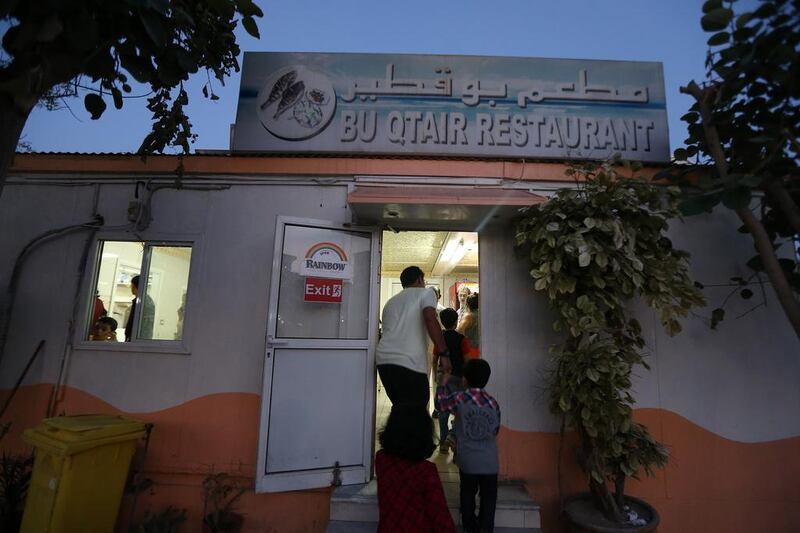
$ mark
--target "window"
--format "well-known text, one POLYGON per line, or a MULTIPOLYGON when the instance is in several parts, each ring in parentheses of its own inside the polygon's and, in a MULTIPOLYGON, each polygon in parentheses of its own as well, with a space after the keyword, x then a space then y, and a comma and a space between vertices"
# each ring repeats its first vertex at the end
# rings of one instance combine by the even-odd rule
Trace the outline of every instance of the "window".
POLYGON ((192 249, 190 244, 180 243, 161 243, 130 241, 108 241, 99 242, 99 263, 93 290, 94 304, 89 306, 86 339, 91 340, 115 342, 132 341, 182 341, 184 315, 192 249))
POLYGON ((369 315, 363 311, 369 308, 370 282, 371 234, 365 233, 287 224, 284 229, 284 235, 280 282, 278 295, 276 336, 280 338, 315 339, 367 339, 369 328, 369 315), (336 303, 307 299, 308 282, 313 279, 319 281, 318 277, 304 273, 303 266, 312 250, 329 250, 334 248, 349 258, 353 274, 340 278, 327 278, 323 279, 339 281, 336 303))

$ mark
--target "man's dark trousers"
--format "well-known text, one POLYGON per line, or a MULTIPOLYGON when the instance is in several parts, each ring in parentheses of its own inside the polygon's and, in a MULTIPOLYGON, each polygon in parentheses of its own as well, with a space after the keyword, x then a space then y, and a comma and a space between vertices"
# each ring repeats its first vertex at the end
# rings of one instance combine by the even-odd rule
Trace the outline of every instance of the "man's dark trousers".
POLYGON ((430 395, 428 379, 427 375, 409 369, 398 365, 389 364, 377 365, 379 376, 389 398, 393 405, 404 404, 415 404, 427 407, 430 395))

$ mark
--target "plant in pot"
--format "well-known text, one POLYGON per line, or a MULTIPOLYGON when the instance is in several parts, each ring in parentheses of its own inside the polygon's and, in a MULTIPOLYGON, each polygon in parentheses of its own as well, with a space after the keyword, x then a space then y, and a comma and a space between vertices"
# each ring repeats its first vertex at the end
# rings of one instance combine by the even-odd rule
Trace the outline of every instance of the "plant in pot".
POLYGON ((34 459, 33 454, 27 455, 21 455, 7 454, 4 450, 0 456, 0 531, 18 531, 21 524, 27 495, 30 484, 34 459))
POLYGON ((642 165, 615 159, 572 166, 565 172, 576 179, 576 187, 559 190, 548 202, 526 209, 516 225, 516 246, 528 256, 535 290, 543 292, 556 314, 554 329, 564 335, 562 342, 550 348, 554 356, 550 387, 551 410, 579 436, 578 461, 588 481, 589 493, 565 502, 565 514, 577 531, 649 531, 657 527, 658 515, 648 504, 624 495, 626 479, 643 471, 649 475, 667 463, 667 449, 650 436, 646 427, 633 421, 632 372, 639 365, 649 369, 644 357, 645 342, 640 325, 631 310, 637 299, 656 311, 667 334, 674 335, 682 330, 678 319, 687 315, 691 308, 704 304, 702 295, 688 275, 688 253, 674 248, 665 234, 670 220, 678 216, 679 189, 656 186, 641 178, 627 178, 620 174, 622 168, 635 173, 642 165))
POLYGON ((203 531, 211 533, 220 533, 224 532, 235 533, 241 530, 244 520, 242 515, 233 511, 236 503, 246 491, 233 476, 226 473, 216 473, 206 477, 203 483, 204 496, 203 531))

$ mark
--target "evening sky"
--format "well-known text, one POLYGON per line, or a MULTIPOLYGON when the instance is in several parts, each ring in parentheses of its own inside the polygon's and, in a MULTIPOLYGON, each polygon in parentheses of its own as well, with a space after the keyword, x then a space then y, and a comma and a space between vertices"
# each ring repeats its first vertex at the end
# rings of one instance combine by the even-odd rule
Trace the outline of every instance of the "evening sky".
MULTIPOLYGON (((707 35, 700 26, 702 0, 531 0, 459 1, 409 0, 402 2, 295 0, 256 0, 266 15, 259 21, 260 41, 237 29, 239 45, 245 51, 352 52, 503 56, 652 61, 663 62, 665 79, 671 150, 682 146, 687 132, 680 118, 693 102, 678 89, 690 80, 704 80, 707 35)), ((102 118, 94 122, 83 108, 82 98, 68 100, 69 109, 50 111, 38 107, 29 118, 23 138, 37 152, 135 152, 151 126, 145 97, 126 99, 123 110, 117 112, 110 103, 102 118)), ((220 98, 216 102, 202 97, 201 88, 208 81, 202 72, 190 79, 189 117, 198 136, 194 149, 228 149, 230 126, 235 119, 239 85, 239 73, 228 79, 224 87, 214 80, 214 91, 220 98)), ((754 6, 755 0, 737 3, 737 12, 745 6, 754 6)), ((146 88, 137 87, 134 94, 146 94, 146 88)))

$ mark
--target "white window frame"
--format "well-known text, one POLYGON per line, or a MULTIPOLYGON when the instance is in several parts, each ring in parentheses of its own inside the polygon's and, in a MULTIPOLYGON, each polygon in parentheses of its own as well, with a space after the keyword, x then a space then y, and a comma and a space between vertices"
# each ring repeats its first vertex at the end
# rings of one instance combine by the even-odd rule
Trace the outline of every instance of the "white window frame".
MULTIPOLYGON (((78 350, 113 352, 160 353, 189 355, 191 351, 188 337, 194 314, 191 310, 191 303, 194 299, 192 295, 197 292, 195 279, 197 279, 200 253, 202 246, 201 239, 196 235, 176 234, 149 234, 145 236, 133 235, 129 233, 99 233, 95 238, 90 256, 93 260, 88 266, 82 294, 83 300, 80 319, 75 322, 81 327, 75 329, 73 346, 78 350), (135 339, 126 343, 123 338, 117 342, 101 342, 87 340, 94 302, 97 281, 102 257, 102 242, 123 242, 144 243, 145 247, 160 246, 185 246, 192 249, 187 285, 182 340, 154 339, 135 339)), ((150 254, 144 252, 139 275, 146 279, 150 268, 150 254)), ((138 309, 134 318, 134 333, 138 330, 140 311, 141 307, 137 305, 138 309)), ((142 295, 146 294, 146 284, 143 285, 142 295)))

